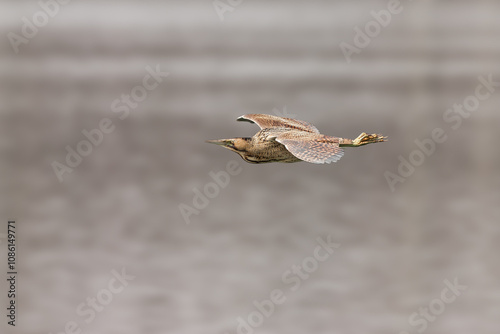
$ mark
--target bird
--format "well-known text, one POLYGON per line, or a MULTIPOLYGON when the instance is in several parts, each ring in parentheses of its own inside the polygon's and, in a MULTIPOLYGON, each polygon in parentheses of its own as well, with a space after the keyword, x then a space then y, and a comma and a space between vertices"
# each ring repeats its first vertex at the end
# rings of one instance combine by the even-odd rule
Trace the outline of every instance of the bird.
POLYGON ((247 114, 237 118, 237 121, 244 121, 256 124, 262 129, 252 137, 242 137, 227 139, 209 140, 205 142, 219 145, 236 153, 246 162, 255 164, 276 162, 285 163, 291 163, 303 161, 315 164, 327 164, 338 161, 344 154, 343 147, 359 147, 369 144, 387 141, 387 137, 379 134, 367 134, 363 132, 354 140, 324 135, 314 126, 307 122, 295 119, 264 114, 247 114))

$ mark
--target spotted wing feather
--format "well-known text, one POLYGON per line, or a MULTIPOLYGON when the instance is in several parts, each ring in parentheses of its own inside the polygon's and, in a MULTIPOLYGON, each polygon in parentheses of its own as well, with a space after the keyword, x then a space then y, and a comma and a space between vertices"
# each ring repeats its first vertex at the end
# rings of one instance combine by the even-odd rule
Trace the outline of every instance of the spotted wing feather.
POLYGON ((236 120, 241 121, 245 121, 256 124, 262 129, 271 128, 282 127, 304 131, 312 133, 319 133, 318 129, 310 123, 304 121, 264 114, 249 114, 241 116, 236 120))
POLYGON ((311 133, 306 135, 305 133, 298 136, 292 132, 287 132, 276 137, 276 141, 284 145, 288 151, 298 158, 304 161, 317 164, 324 164, 338 161, 344 154, 343 149, 339 147, 338 138, 314 134, 311 133))

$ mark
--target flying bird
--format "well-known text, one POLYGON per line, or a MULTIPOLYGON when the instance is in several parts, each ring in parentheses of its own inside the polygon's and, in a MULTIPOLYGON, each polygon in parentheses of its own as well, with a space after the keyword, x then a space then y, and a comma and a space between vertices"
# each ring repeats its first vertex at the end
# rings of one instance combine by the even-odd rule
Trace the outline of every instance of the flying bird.
POLYGON ((362 133, 354 140, 329 136, 321 134, 316 127, 304 121, 264 114, 249 114, 238 117, 237 121, 245 121, 256 124, 262 129, 252 137, 242 137, 230 139, 210 140, 206 142, 220 145, 238 154, 246 161, 250 163, 266 163, 273 162, 290 163, 302 161, 317 164, 324 164, 338 161, 344 154, 343 147, 358 147, 373 143, 386 141, 387 137, 377 134, 370 134, 362 133))

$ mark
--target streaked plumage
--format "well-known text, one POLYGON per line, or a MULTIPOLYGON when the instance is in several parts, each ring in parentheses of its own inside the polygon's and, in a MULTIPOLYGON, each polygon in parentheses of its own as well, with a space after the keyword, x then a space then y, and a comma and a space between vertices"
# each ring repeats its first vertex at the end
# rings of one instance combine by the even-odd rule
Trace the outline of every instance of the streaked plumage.
POLYGON ((316 127, 304 121, 262 114, 248 114, 238 117, 237 121, 245 121, 257 124, 262 129, 251 138, 240 138, 212 140, 206 142, 217 144, 237 153, 246 161, 252 163, 282 162, 287 163, 302 161, 318 164, 337 162, 344 154, 342 147, 359 147, 367 144, 386 141, 387 137, 376 134, 369 135, 362 133, 354 140, 328 136, 320 134, 316 127))

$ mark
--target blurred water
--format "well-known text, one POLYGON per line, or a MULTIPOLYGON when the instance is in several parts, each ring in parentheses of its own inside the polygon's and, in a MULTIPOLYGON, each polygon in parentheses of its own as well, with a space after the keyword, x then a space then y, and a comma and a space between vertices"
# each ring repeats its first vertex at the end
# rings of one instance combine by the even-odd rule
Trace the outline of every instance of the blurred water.
MULTIPOLYGON (((499 94, 495 93, 455 131, 442 119, 447 108, 473 94, 480 75, 500 79, 498 1, 433 1, 403 2, 404 10, 348 65, 339 47, 340 42, 353 43, 355 25, 361 27, 371 20, 370 11, 388 8, 385 1, 250 1, 242 3, 221 22, 210 1, 71 1, 16 54, 5 37, 0 42, 0 139, 2 183, 1 217, 18 220, 19 266, 18 328, 11 329, 2 321, 5 331, 24 333, 62 333, 68 321, 75 321, 84 333, 236 333, 237 317, 246 317, 256 310, 252 302, 267 299, 274 288, 284 290, 286 299, 255 333, 416 333, 420 327, 410 325, 409 316, 439 297, 446 281, 456 279, 468 289, 428 324, 427 333, 497 333, 500 329, 500 270, 495 256, 500 250, 500 155, 498 150, 499 94), (334 165, 289 164, 249 165, 227 150, 205 144, 203 140, 254 135, 257 126, 234 121, 244 113, 269 113, 286 107, 287 112, 315 124, 322 133, 354 139, 361 131, 382 133, 391 137, 389 142, 346 151, 344 158, 334 165), (399 154, 407 158, 416 147, 413 140, 429 138, 436 126, 445 129, 449 139, 392 193, 383 174, 397 171, 399 154), (53 161, 64 162, 67 145, 74 148, 85 138, 81 131, 98 128, 102 118, 109 118, 115 128, 60 184, 52 168, 53 161), (186 225, 178 208, 181 203, 192 206, 194 188, 201 189, 211 180, 209 173, 222 171, 234 159, 243 170, 186 225), (318 238, 330 236, 342 246, 293 292, 282 280, 283 273, 313 254, 318 238), (112 110, 111 103, 142 83, 148 65, 171 73, 123 120, 112 110), (78 306, 107 287, 113 271, 124 269, 136 278, 89 322, 76 313, 78 306)), ((36 1, 4 1, 0 6, 0 32, 20 32, 23 16, 30 17, 40 8, 36 1)), ((5 268, 6 258, 2 250, 0 267, 5 268)))

